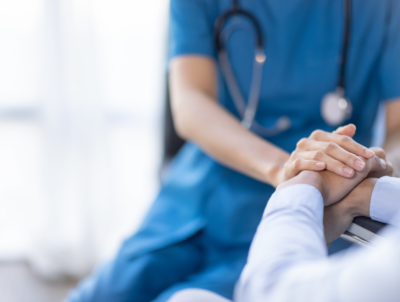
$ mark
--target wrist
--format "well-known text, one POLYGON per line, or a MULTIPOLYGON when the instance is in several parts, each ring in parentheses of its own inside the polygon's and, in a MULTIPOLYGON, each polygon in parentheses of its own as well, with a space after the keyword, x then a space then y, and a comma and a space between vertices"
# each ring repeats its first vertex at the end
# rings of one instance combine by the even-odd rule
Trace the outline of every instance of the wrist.
POLYGON ((350 200, 351 209, 351 213, 353 217, 362 216, 370 217, 370 210, 371 198, 375 185, 378 180, 377 178, 367 178, 361 182, 348 196, 350 200))
POLYGON ((285 181, 284 173, 285 171, 285 165, 288 161, 290 157, 290 155, 286 153, 282 154, 279 158, 274 161, 274 163, 263 169, 263 172, 265 176, 265 182, 270 184, 271 185, 276 188, 283 182, 285 181))
POLYGON ((277 187, 277 190, 283 189, 283 188, 294 185, 299 184, 305 184, 310 185, 316 188, 321 194, 324 200, 325 200, 327 194, 325 189, 322 175, 318 172, 308 171, 303 171, 293 178, 282 183, 277 187))
POLYGON ((327 195, 326 189, 324 183, 323 174, 320 172, 308 171, 304 171, 299 174, 300 178, 301 176, 301 181, 305 184, 306 184, 310 185, 314 187, 320 192, 325 202, 327 195))

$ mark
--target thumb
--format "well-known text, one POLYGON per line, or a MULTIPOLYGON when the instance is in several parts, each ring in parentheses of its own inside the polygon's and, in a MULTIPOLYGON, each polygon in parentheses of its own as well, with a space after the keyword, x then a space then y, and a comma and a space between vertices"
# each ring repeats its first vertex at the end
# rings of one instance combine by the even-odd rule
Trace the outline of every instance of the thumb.
POLYGON ((350 124, 345 126, 340 127, 335 131, 332 133, 336 134, 343 135, 347 136, 352 137, 355 135, 356 130, 356 126, 354 124, 350 124))

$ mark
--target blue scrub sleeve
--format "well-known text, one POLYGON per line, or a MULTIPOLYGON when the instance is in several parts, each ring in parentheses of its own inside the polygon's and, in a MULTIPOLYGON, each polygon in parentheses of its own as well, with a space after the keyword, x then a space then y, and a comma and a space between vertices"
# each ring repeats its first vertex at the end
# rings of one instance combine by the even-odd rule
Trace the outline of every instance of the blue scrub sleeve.
POLYGON ((387 31, 386 44, 383 50, 383 55, 381 63, 380 78, 382 90, 382 100, 388 100, 400 97, 400 0, 392 0, 391 7, 388 15, 387 24, 387 31))
POLYGON ((179 55, 194 54, 207 56, 215 58, 216 54, 213 35, 213 27, 216 16, 215 15, 215 6, 217 1, 199 0, 171 0, 170 5, 169 59, 179 55))

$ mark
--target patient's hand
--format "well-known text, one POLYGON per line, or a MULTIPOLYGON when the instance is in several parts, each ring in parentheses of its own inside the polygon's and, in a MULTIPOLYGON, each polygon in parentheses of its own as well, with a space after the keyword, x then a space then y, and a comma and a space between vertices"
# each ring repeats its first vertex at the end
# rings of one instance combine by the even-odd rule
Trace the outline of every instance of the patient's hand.
MULTIPOLYGON (((336 239, 348 228, 355 217, 362 216, 370 217, 370 205, 372 193, 375 185, 379 178, 372 178, 375 177, 379 177, 387 175, 390 176, 394 170, 388 161, 386 169, 378 172, 370 172, 367 179, 365 179, 340 201, 324 208, 324 229, 326 241, 329 243, 336 239)), ((384 160, 386 160, 385 152, 379 148, 371 148, 377 156, 384 160)))
POLYGON ((355 217, 360 216, 369 216, 370 202, 372 192, 377 179, 372 177, 379 177, 392 174, 393 169, 390 163, 385 161, 386 157, 384 151, 379 148, 372 148, 376 155, 370 160, 363 159, 366 164, 366 168, 363 172, 358 172, 350 179, 346 179, 336 175, 328 171, 318 172, 304 171, 292 179, 283 183, 277 188, 278 190, 291 185, 298 184, 308 184, 314 186, 321 192, 326 206, 324 210, 324 230, 327 244, 338 238, 349 226, 355 217))
POLYGON ((324 229, 326 242, 329 243, 335 240, 346 230, 347 230, 354 218, 360 216, 370 217, 370 203, 373 190, 378 178, 366 178, 346 196, 340 201, 324 208, 324 229))

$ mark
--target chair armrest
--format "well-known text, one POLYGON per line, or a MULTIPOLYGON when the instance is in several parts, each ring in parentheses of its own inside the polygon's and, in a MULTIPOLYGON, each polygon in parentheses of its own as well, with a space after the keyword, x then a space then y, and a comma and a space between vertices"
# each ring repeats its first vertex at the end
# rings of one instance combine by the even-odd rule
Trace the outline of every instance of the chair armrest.
POLYGON ((355 218, 352 223, 349 227, 341 236, 341 238, 346 240, 352 243, 365 247, 370 247, 372 241, 374 237, 379 236, 378 232, 382 230, 386 225, 386 224, 371 219, 367 217, 360 217, 355 218))

